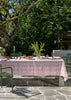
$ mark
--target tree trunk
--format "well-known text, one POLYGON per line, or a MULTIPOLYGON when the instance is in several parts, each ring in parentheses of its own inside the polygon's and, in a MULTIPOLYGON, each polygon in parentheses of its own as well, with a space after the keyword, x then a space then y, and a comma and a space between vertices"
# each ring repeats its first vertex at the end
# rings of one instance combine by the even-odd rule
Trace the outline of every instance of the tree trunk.
POLYGON ((10 47, 9 46, 5 48, 5 56, 10 56, 10 47))

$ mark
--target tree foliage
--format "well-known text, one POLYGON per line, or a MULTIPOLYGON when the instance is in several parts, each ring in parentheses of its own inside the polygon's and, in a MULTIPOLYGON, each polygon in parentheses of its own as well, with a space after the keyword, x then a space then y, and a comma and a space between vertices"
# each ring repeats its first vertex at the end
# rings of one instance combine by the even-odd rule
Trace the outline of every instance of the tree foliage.
MULTIPOLYGON (((11 48, 14 44, 16 47, 16 51, 21 52, 21 50, 23 54, 25 53, 29 55, 30 54, 32 54, 33 50, 32 52, 29 48, 30 44, 35 42, 37 41, 40 45, 40 41, 41 42, 45 43, 44 50, 45 48, 45 54, 51 54, 51 53, 53 49, 57 49, 58 44, 58 42, 56 47, 54 44, 54 40, 58 40, 65 37, 69 32, 71 35, 71 4, 71 0, 41 0, 41 3, 40 0, 9 0, 9 4, 8 2, 7 4, 8 0, 6 0, 5 3, 5 11, 4 8, 2 12, 2 7, 4 6, 0 6, 1 7, 0 14, 1 14, 0 21, 1 26, 0 29, 0 36, 5 38, 0 38, 2 42, 4 40, 6 44, 7 41, 8 45, 10 42, 11 46, 11 48), (8 9, 8 16, 6 11, 6 9, 7 11, 8 9), (25 13, 29 11, 29 13, 27 14, 25 13), (36 5, 37 2, 39 2, 38 4, 36 5), (12 10, 10 12, 9 8, 10 9, 12 10), (6 16, 7 15, 7 17, 4 17, 4 16, 6 16), (4 20, 2 19, 5 18, 4 20), (12 45, 11 43, 12 40, 12 45), (30 8, 31 6, 31 10, 30 8), (3 15, 3 17, 1 16, 3 15)), ((5 0, 1 0, 3 1, 5 0)))
POLYGON ((0 38, 1 38, 0 42, 0 46, 7 47, 5 46, 10 46, 11 44, 11 42, 18 32, 18 31, 19 27, 18 29, 20 22, 20 17, 26 15, 28 12, 29 14, 30 9, 38 3, 39 3, 40 0, 30 0, 32 1, 28 0, 26 1, 24 0, 0 0, 0 5, 1 3, 0 8, 0 38))
MULTIPOLYGON (((19 36, 20 41, 22 49, 25 53, 29 52, 29 46, 30 44, 35 42, 37 41, 38 43, 43 42, 45 43, 45 54, 51 54, 51 53, 53 49, 57 49, 59 47, 58 44, 58 40, 61 38, 64 38, 71 30, 70 25, 71 27, 71 18, 70 20, 71 14, 71 9, 70 4, 71 4, 70 0, 45 0, 40 3, 40 4, 35 7, 34 6, 32 10, 31 8, 31 14, 30 12, 27 16, 23 17, 22 17, 20 25, 22 27, 18 28, 20 29, 19 32, 18 36, 19 36), (55 44, 54 45, 54 40, 57 40, 57 43, 55 44), (24 45, 27 44, 26 46, 24 45), (59 36, 60 34, 60 37, 59 36)), ((19 45, 17 44, 16 44, 17 46, 19 45)))

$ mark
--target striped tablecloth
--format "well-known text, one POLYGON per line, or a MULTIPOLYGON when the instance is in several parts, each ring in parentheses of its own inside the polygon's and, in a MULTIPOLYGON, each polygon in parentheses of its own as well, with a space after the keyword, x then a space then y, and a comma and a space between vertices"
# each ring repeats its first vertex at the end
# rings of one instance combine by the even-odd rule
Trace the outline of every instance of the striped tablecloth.
MULTIPOLYGON (((11 59, 7 60, 0 60, 0 64, 2 64, 2 67, 10 67, 10 65, 13 69, 13 74, 16 75, 20 75, 25 76, 29 75, 38 76, 63 76, 64 77, 64 81, 67 80, 68 77, 66 69, 65 64, 63 59, 22 59, 20 60, 11 59)), ((4 70, 9 72, 11 71, 9 70, 4 70)))

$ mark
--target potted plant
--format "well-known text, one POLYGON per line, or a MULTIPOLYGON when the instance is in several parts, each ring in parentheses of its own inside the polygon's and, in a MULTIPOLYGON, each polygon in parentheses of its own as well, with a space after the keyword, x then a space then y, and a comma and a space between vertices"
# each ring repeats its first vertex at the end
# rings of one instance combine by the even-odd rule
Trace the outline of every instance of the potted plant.
POLYGON ((40 59, 41 53, 41 51, 45 50, 43 49, 44 45, 44 43, 40 43, 40 44, 39 46, 38 42, 35 43, 31 45, 33 46, 30 48, 34 49, 34 56, 35 54, 37 58, 40 59))

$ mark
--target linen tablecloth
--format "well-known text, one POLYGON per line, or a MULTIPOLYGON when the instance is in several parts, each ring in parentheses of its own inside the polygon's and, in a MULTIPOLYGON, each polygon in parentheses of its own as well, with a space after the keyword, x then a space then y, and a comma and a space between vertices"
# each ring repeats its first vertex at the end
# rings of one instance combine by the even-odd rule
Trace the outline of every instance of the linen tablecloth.
MULTIPOLYGON (((11 59, 7 60, 3 60, 5 61, 1 60, 0 63, 1 65, 2 63, 2 67, 10 67, 10 65, 13 69, 13 73, 14 75, 18 75, 27 76, 28 75, 29 76, 33 75, 34 76, 63 76, 64 77, 64 81, 66 81, 68 77, 68 75, 66 69, 65 64, 63 59, 22 59, 20 60, 11 59)), ((10 73, 10 70, 4 70, 7 71, 10 73)))

